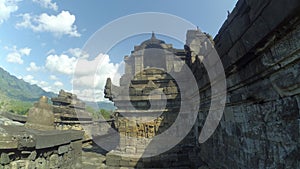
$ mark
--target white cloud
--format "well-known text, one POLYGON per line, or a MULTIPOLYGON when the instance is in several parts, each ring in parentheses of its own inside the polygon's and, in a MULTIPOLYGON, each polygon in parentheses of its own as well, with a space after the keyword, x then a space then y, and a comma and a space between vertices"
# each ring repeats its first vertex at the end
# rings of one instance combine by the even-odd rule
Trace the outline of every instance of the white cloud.
POLYGON ((93 101, 104 101, 104 89, 107 78, 110 77, 115 85, 119 85, 119 80, 121 76, 123 69, 123 63, 116 64, 111 62, 108 55, 100 54, 93 60, 80 59, 77 64, 75 76, 73 76, 73 87, 74 91, 78 96, 84 100, 93 101))
POLYGON ((45 91, 50 92, 58 93, 63 87, 64 86, 62 82, 58 81, 55 82, 50 85, 47 83, 47 85, 43 86, 40 85, 45 91))
POLYGON ((19 50, 20 54, 23 55, 27 56, 30 55, 31 49, 27 47, 25 48, 23 48, 19 50))
POLYGON ((12 13, 18 10, 18 6, 17 3, 21 0, 0 0, 0 24, 1 24, 10 17, 11 13, 12 13))
POLYGON ((22 58, 23 56, 27 56, 30 55, 31 49, 27 47, 25 48, 17 49, 16 45, 15 47, 14 45, 13 48, 10 48, 6 46, 5 48, 4 46, 5 49, 10 51, 11 52, 7 54, 6 60, 7 62, 14 63, 23 64, 23 62, 24 62, 22 58))
POLYGON ((48 86, 48 82, 42 81, 38 83, 40 84, 39 85, 42 87, 48 86))
MULTIPOLYGON (((84 58, 71 57, 65 54, 59 55, 50 55, 47 57, 45 67, 49 70, 54 72, 58 72, 69 76, 74 75, 72 81, 74 93, 78 95, 81 99, 91 101, 95 99, 99 101, 104 99, 103 94, 104 88, 107 78, 110 77, 115 85, 118 85, 124 67, 123 62, 117 64, 111 62, 109 56, 104 54, 101 54, 91 60, 84 58)), ((50 77, 50 79, 57 81, 56 76, 50 77)), ((58 83, 53 86, 59 86, 63 84, 58 83)))
POLYGON ((76 90, 70 91, 73 93, 77 95, 81 100, 88 101, 101 101, 108 100, 104 98, 104 95, 103 90, 98 90, 88 89, 84 89, 82 90, 76 90))
POLYGON ((50 75, 50 79, 53 80, 58 80, 58 78, 54 75, 50 75))
POLYGON ((37 84, 38 83, 37 79, 36 81, 32 75, 27 75, 23 77, 23 79, 24 81, 29 83, 32 84, 37 84))
POLYGON ((76 19, 75 15, 71 15, 69 11, 63 11, 57 15, 49 15, 45 13, 42 14, 38 16, 31 16, 31 15, 27 13, 22 15, 23 19, 23 21, 16 24, 16 27, 21 28, 28 28, 34 30, 32 31, 41 32, 49 32, 54 34, 54 35, 59 37, 63 35, 68 35, 72 37, 79 37, 82 35, 81 34, 77 32, 77 28, 74 24, 76 19))
POLYGON ((29 66, 29 67, 26 68, 27 71, 38 71, 42 69, 42 67, 38 66, 37 66, 35 62, 31 62, 29 66))
POLYGON ((67 55, 63 54, 61 55, 49 55, 46 59, 46 63, 45 67, 51 71, 60 73, 69 75, 73 74, 75 65, 76 63, 76 58, 74 57, 70 57, 67 55))
POLYGON ((74 84, 79 86, 94 87, 100 87, 102 90, 104 86, 107 78, 109 77, 113 79, 115 83, 118 83, 119 77, 120 77, 118 71, 120 64, 115 64, 111 62, 108 55, 100 54, 93 60, 80 59, 77 64, 76 67, 75 75, 73 81, 74 84))
POLYGON ((53 4, 52 0, 31 0, 36 3, 37 3, 41 6, 45 8, 51 9, 57 11, 58 10, 58 6, 57 5, 55 2, 53 4))
POLYGON ((55 54, 56 50, 55 52, 55 49, 52 49, 48 51, 47 54, 47 55, 54 54, 55 54))
MULTIPOLYGON (((81 49, 77 48, 72 48, 60 55, 54 54, 49 55, 46 59, 45 68, 53 72, 57 72, 68 76, 73 78, 71 82, 73 85, 73 92, 78 95, 78 97, 84 100, 91 101, 104 101, 104 88, 107 78, 110 77, 115 85, 119 85, 119 80, 123 71, 124 67, 123 62, 117 64, 111 62, 109 56, 104 54, 100 54, 92 60, 88 60, 87 56, 83 57, 81 49), (75 76, 71 76, 75 74, 75 76)), ((52 87, 51 86, 51 91, 57 91, 65 85, 59 82, 56 76, 52 75, 51 74, 50 79, 55 81, 52 87)), ((50 52, 53 53, 54 51, 50 52)))
POLYGON ((68 53, 75 57, 80 58, 88 58, 89 56, 89 54, 81 49, 79 48, 70 48, 68 51, 68 53))
POLYGON ((33 27, 32 23, 31 22, 32 17, 31 16, 29 13, 24 13, 26 14, 22 14, 18 16, 22 16, 23 20, 23 21, 16 24, 16 27, 20 27, 29 28, 33 27))
POLYGON ((60 87, 60 88, 64 86, 62 82, 58 81, 57 80, 54 84, 55 87, 60 87))
POLYGON ((14 63, 23 64, 23 59, 22 59, 20 54, 17 52, 11 52, 13 53, 9 53, 6 58, 7 62, 14 63))

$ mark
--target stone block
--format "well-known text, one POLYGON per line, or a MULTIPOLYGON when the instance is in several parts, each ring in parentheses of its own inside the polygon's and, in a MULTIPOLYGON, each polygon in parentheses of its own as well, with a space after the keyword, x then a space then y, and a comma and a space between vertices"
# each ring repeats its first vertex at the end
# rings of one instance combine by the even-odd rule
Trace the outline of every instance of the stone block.
POLYGON ((252 25, 248 29, 243 35, 242 38, 243 43, 245 47, 246 51, 248 51, 254 47, 262 40, 267 36, 270 31, 270 30, 266 24, 265 20, 261 17, 258 17, 252 25))
POLYGON ((233 122, 234 120, 234 115, 232 110, 228 108, 226 108, 224 112, 225 120, 227 122, 233 122))
POLYGON ((37 156, 37 152, 36 151, 32 151, 28 157, 28 159, 33 161, 34 160, 35 160, 37 156))
POLYGON ((137 161, 130 161, 128 162, 129 166, 136 167, 137 166, 139 162, 137 161))
POLYGON ((282 97, 287 96, 292 96, 300 93, 300 91, 299 87, 297 87, 300 81, 300 74, 296 73, 300 68, 299 64, 289 68, 285 70, 273 75, 270 79, 272 84, 275 89, 282 97), (281 79, 285 79, 284 81, 281 79))
POLYGON ((283 22, 288 20, 287 18, 293 13, 297 12, 297 10, 299 10, 300 5, 300 1, 296 0, 290 0, 288 3, 284 0, 277 0, 275 1, 271 1, 269 5, 266 7, 262 13, 262 16, 265 20, 267 24, 271 29, 271 30, 276 28, 277 26, 283 22))
POLYGON ((9 155, 6 153, 1 153, 0 159, 0 163, 4 165, 8 164, 10 161, 9 155))
POLYGON ((215 46, 218 52, 219 56, 221 56, 225 55, 228 50, 229 52, 229 50, 232 46, 233 44, 231 38, 231 36, 229 30, 225 30, 223 34, 219 37, 220 39, 216 44, 215 46))
POLYGON ((233 44, 234 44, 242 37, 243 33, 247 30, 251 23, 249 17, 247 13, 243 14, 241 14, 235 17, 235 19, 229 24, 228 29, 230 32, 231 39, 233 44))
POLYGON ((241 93, 236 93, 238 94, 231 94, 230 97, 230 101, 231 103, 235 103, 243 101, 243 98, 241 93))
POLYGON ((250 21, 253 22, 261 13, 264 9, 272 0, 246 0, 246 2, 248 5, 250 9, 249 14, 250 21))
POLYGON ((230 57, 228 57, 227 53, 225 56, 224 54, 221 58, 220 56, 225 72, 228 72, 228 70, 232 65, 232 63, 230 57))
POLYGON ((70 145, 63 145, 64 146, 60 146, 58 149, 58 154, 63 154, 69 151, 70 145))
POLYGON ((132 146, 128 146, 125 148, 125 152, 131 154, 135 154, 136 152, 136 148, 132 146))
POLYGON ((118 167, 120 166, 120 160, 117 160, 109 158, 109 159, 106 160, 106 164, 107 166, 118 167))
POLYGON ((120 160, 120 166, 124 167, 134 167, 134 165, 132 166, 130 166, 129 161, 127 160, 120 160))
POLYGON ((247 52, 245 47, 242 41, 238 41, 238 42, 234 44, 234 45, 230 50, 228 54, 229 57, 232 63, 234 63, 243 57, 246 53, 247 52))
POLYGON ((54 154, 50 156, 49 161, 49 168, 53 169, 51 168, 55 169, 53 168, 59 168, 59 156, 56 154, 54 154))

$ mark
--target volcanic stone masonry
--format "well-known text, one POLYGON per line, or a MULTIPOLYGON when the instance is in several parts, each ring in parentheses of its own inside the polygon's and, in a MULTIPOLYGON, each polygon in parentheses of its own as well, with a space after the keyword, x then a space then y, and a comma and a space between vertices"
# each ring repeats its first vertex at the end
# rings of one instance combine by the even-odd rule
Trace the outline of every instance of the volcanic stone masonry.
POLYGON ((48 99, 42 96, 40 100, 37 104, 36 102, 34 107, 29 110, 28 119, 24 128, 24 124, 18 122, 14 122, 10 120, 0 116, 0 169, 32 169, 36 168, 41 169, 55 169, 59 168, 66 169, 81 169, 82 167, 81 163, 82 143, 83 132, 71 130, 65 131, 54 130, 54 116, 52 112, 51 107, 48 103, 48 99))
MULTIPOLYGON (((125 56, 125 73, 120 80, 120 87, 114 86, 108 78, 105 91, 105 96, 114 102, 117 109, 115 113, 119 115, 116 120, 116 127, 120 135, 119 148, 108 153, 106 157, 106 164, 110 167, 132 167, 145 168, 170 167, 177 168, 179 167, 188 168, 192 167, 191 162, 183 159, 189 159, 189 154, 185 150, 192 145, 186 143, 194 143, 189 140, 181 143, 175 148, 168 152, 155 157, 139 159, 145 151, 150 143, 151 138, 165 131, 173 124, 177 117, 180 109, 181 97, 176 81, 170 74, 171 72, 184 79, 182 68, 185 63, 184 49, 174 49, 171 44, 167 44, 163 41, 156 39, 154 32, 151 38, 136 46, 132 52, 131 56, 125 56), (132 103, 133 107, 130 106, 132 103)), ((186 116, 191 111, 185 108, 184 112, 186 116)), ((171 141, 172 137, 167 140, 163 140, 167 143, 171 141)), ((192 132, 189 138, 195 138, 192 132)), ((159 150, 151 149, 152 153, 159 150)), ((169 135, 176 137, 174 133, 169 135)), ((182 127, 186 124, 181 124, 182 127)))
MULTIPOLYGON (((209 37, 198 30, 189 30, 187 34, 186 45, 184 49, 175 49, 170 45, 156 38, 154 33, 150 39, 135 47, 131 55, 124 58, 125 64, 125 73, 120 80, 120 87, 114 86, 108 78, 105 88, 105 96, 116 103, 118 117, 115 122, 120 135, 119 147, 106 154, 106 164, 108 169, 121 168, 197 168, 205 165, 210 168, 231 169, 300 168, 300 55, 300 0, 239 0, 235 8, 231 13, 214 39, 215 47, 220 57, 225 70, 227 86, 227 98, 224 114, 216 131, 205 143, 199 143, 198 139, 207 117, 209 107, 211 103, 211 86, 206 70, 201 62, 205 57, 209 57, 211 53, 202 53, 195 55, 189 45, 193 42, 199 42, 199 46, 206 47, 201 42, 209 37), (151 144, 148 140, 162 133, 172 126, 177 117, 187 123, 179 123, 183 127, 190 122, 189 113, 200 105, 197 118, 192 128, 182 141, 170 150, 159 155, 148 158, 140 158, 151 144), (172 73, 177 74, 183 82, 185 76, 181 74, 186 63, 197 81, 198 89, 182 93, 178 85, 178 79, 173 79, 172 73), (180 100, 188 100, 184 113, 178 116, 180 100), (200 95, 200 103, 193 101, 195 95, 200 95)), ((68 122, 71 126, 79 120, 74 117, 74 108, 79 112, 85 112, 82 104, 74 95, 61 91, 58 99, 53 99, 54 107, 47 105, 48 99, 43 96, 29 112, 27 121, 25 125, 0 117, 0 169, 37 168, 82 168, 81 153, 83 132, 70 130, 55 130, 54 123, 58 116, 63 123, 68 122), (53 115, 52 108, 56 112, 59 116, 53 115), (60 112, 64 115, 61 119, 60 112)), ((162 145, 171 143, 173 139, 161 140, 162 145)), ((215 65, 221 64, 216 61, 215 65)))
MULTIPOLYGON (((160 168, 180 166, 193 168, 204 163, 211 168, 224 168, 228 169, 237 168, 300 168, 300 94, 299 86, 300 78, 300 14, 300 0, 240 0, 223 25, 218 34, 214 39, 215 47, 220 57, 225 70, 227 86, 227 96, 226 105, 223 117, 217 129, 209 140, 202 144, 197 141, 201 130, 207 117, 211 96, 210 82, 206 70, 200 61, 205 57, 209 57, 209 53, 202 56, 189 55, 189 50, 173 50, 174 55, 185 60, 196 77, 199 88, 201 101, 197 121, 190 133, 184 140, 180 145, 184 149, 177 149, 178 146, 163 155, 147 159, 126 158, 115 153, 111 152, 107 155, 107 164, 116 167, 124 166, 128 167, 147 168, 155 167, 160 168), (175 161, 167 157, 175 157, 175 161), (186 161, 183 164, 177 161, 186 161), (189 148, 188 143, 192 143, 189 148), (194 162, 198 160, 200 164, 194 162)), ((147 68, 144 64, 146 56, 135 57, 134 51, 131 56, 125 57, 126 69, 127 73, 121 79, 120 85, 129 87, 131 99, 138 98, 135 108, 144 107, 137 110, 149 109, 148 103, 143 100, 143 91, 156 88, 164 91, 168 84, 160 81, 167 81, 168 77, 161 72, 151 70, 154 65, 151 61, 147 62, 150 69, 140 72, 142 68, 147 68), (140 73, 141 77, 132 76, 140 73), (131 82, 125 79, 133 79, 131 82)), ((146 138, 159 134, 159 127, 168 121, 164 119, 156 119, 150 123, 137 124, 132 120, 126 120, 122 116, 117 120, 120 133, 124 136, 120 143, 124 149, 117 152, 131 154, 139 151, 139 147, 131 145, 126 141, 126 136, 146 138)), ((114 86, 109 79, 106 86, 106 96, 115 102, 120 111, 131 113, 122 102, 130 99, 122 96, 123 90, 114 86)), ((147 43, 154 48, 162 45, 164 50, 169 47, 153 37, 135 48, 135 51, 144 47, 147 43)), ((187 34, 187 46, 194 40, 202 40, 201 33, 197 30, 190 30, 187 34)), ((158 63, 158 67, 168 70, 171 66, 167 61, 158 63)), ((172 111, 166 111, 165 118, 169 115, 172 111)), ((171 122, 174 117, 170 115, 171 122)))
POLYGON ((84 131, 84 141, 88 141, 92 139, 91 129, 93 125, 93 121, 92 116, 86 110, 85 104, 82 100, 78 99, 76 94, 74 94, 67 92, 63 90, 60 90, 58 96, 56 97, 51 98, 52 104, 53 102, 52 108, 54 116, 55 122, 55 128, 59 130, 77 130, 84 131))
MULTIPOLYGON (((299 13, 300 9, 300 0, 294 0, 286 1, 284 0, 240 0, 233 11, 223 25, 215 39, 215 46, 221 58, 225 70, 227 81, 227 101, 224 115, 218 128, 210 139, 203 144, 198 145, 200 150, 199 157, 212 168, 300 168, 300 153, 299 149, 300 143, 300 73, 300 17, 299 13)), ((198 77, 201 98, 205 99, 209 98, 207 86, 210 82, 199 72, 205 72, 201 66, 196 63, 190 66, 195 73, 195 77, 198 77)), ((200 107, 197 125, 200 131, 206 118, 208 106, 202 105, 200 107)))

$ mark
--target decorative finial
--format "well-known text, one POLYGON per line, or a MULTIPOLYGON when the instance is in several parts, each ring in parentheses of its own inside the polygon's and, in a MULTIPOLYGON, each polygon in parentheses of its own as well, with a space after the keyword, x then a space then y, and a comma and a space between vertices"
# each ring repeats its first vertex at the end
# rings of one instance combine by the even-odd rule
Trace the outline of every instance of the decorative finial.
POLYGON ((152 35, 151 39, 156 39, 156 37, 154 31, 152 31, 152 35))
POLYGON ((231 13, 228 9, 227 12, 227 17, 229 17, 231 13))

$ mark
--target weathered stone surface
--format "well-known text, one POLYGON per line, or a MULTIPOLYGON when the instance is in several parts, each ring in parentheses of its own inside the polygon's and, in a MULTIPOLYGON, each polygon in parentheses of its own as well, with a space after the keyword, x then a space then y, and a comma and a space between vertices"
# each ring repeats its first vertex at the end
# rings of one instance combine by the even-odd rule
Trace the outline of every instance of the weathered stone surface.
POLYGON ((42 130, 50 130, 54 129, 54 116, 52 111, 52 107, 48 104, 48 98, 44 96, 42 96, 39 101, 39 102, 34 104, 34 107, 31 108, 28 113, 27 121, 25 125, 25 127, 30 128, 42 130))
MULTIPOLYGON (((126 85, 124 80, 119 88, 111 84, 111 80, 108 78, 105 88, 105 96, 114 102, 117 109, 116 127, 120 134, 120 140, 118 149, 107 154, 106 164, 110 167, 121 167, 154 168, 169 168, 192 167, 191 161, 178 161, 178 154, 182 158, 189 159, 189 153, 183 153, 186 147, 190 147, 193 145, 190 140, 195 138, 191 137, 182 143, 179 143, 175 149, 157 156, 146 158, 140 158, 146 151, 154 154, 164 147, 153 149, 147 149, 151 139, 168 129, 175 122, 180 106, 180 92, 175 80, 169 73, 171 72, 184 79, 186 75, 180 74, 183 65, 187 62, 195 63, 198 58, 191 51, 195 51, 198 45, 190 47, 190 60, 181 60, 179 55, 177 55, 178 50, 172 48, 172 45, 166 45, 163 41, 157 40, 153 34, 150 40, 143 42, 140 46, 136 46, 131 56, 125 58, 127 68, 124 77, 131 77, 126 85), (156 60, 162 63, 156 63, 152 60, 156 60), (123 92, 129 89, 129 93, 123 92)), ((203 34, 198 30, 190 30, 186 37, 191 37, 195 36, 202 40, 198 42, 190 41, 191 45, 201 42, 201 46, 206 46, 202 39, 208 39, 207 35, 203 34)), ((181 118, 188 123, 189 117, 187 113, 177 118, 181 118)), ((174 138, 180 133, 169 133, 174 138)), ((167 143, 173 139, 161 141, 167 143)), ((182 51, 183 54, 188 51, 182 51)), ((182 124, 183 127, 187 124, 182 124)), ((191 132, 190 135, 195 134, 191 132)), ((189 83, 187 79, 186 83, 189 83)))
POLYGON ((25 125, 19 122, 13 121, 7 118, 3 117, 2 116, 0 113, 0 125, 9 126, 13 125, 17 126, 21 126, 25 125))
POLYGON ((220 51, 219 55, 222 56, 227 52, 228 52, 228 51, 233 44, 233 42, 232 42, 229 30, 225 30, 223 34, 219 36, 221 37, 218 38, 222 39, 220 41, 220 43, 219 43, 215 46, 217 50, 218 49, 220 51))
MULTIPOLYGON (((289 4, 279 0, 274 1, 248 2, 241 6, 242 0, 230 19, 221 30, 229 29, 237 16, 242 15, 246 5, 250 9, 249 16, 251 23, 247 26, 236 26, 245 30, 236 34, 237 38, 242 37, 244 48, 244 52, 239 52, 239 48, 235 46, 230 46, 230 52, 225 52, 224 56, 221 56, 226 71, 228 92, 228 97, 223 119, 212 137, 205 143, 200 145, 200 158, 212 168, 297 168, 299 165, 299 143, 300 139, 299 130, 299 77, 299 53, 300 45, 299 37, 300 23, 298 15, 295 13, 295 9, 299 9, 299 1, 293 1, 289 4), (278 11, 284 10, 282 14, 278 11)), ((206 118, 208 105, 202 102, 198 123, 200 131, 206 118)), ((225 43, 221 37, 223 36, 219 34, 215 40, 216 45, 225 43)), ((200 96, 204 99, 210 96, 206 91, 201 91, 200 96)), ((201 66, 194 68, 196 72, 203 72, 201 66)), ((210 83, 203 76, 202 83, 210 83)), ((223 55, 224 51, 217 51, 223 55)), ((229 49, 221 49, 227 51, 229 49)))
POLYGON ((84 140, 91 140, 92 138, 90 131, 88 129, 92 128, 93 121, 92 116, 89 112, 86 111, 85 107, 85 103, 77 97, 77 95, 67 92, 63 91, 65 90, 60 90, 59 95, 56 97, 50 99, 53 103, 52 108, 55 120, 55 128, 59 130, 75 130, 84 131, 84 127, 86 130, 84 133, 84 140))
MULTIPOLYGON (((28 121, 33 125, 29 127, 29 128, 19 124, 9 123, 10 125, 0 124, 0 168, 11 169, 17 169, 21 168, 26 169, 39 168, 43 169, 49 168, 53 169, 60 168, 81 168, 81 152, 81 147, 82 137, 83 133, 79 131, 61 131, 47 128, 47 131, 43 130, 39 130, 31 127, 33 126, 44 125, 46 123, 40 123, 37 125, 33 124, 34 120, 28 121), (80 144, 75 143, 79 142, 80 144)), ((42 104, 37 103, 36 107, 40 109, 42 108, 47 109, 49 105, 45 104, 45 100, 42 100, 42 104)), ((2 117, 0 117, 1 121, 3 121, 2 117)))
POLYGON ((279 25, 283 22, 290 20, 292 16, 289 15, 296 15, 300 8, 299 9, 300 2, 297 0, 290 0, 289 3, 286 3, 286 1, 282 0, 271 1, 269 0, 269 5, 263 10, 261 14, 262 16, 265 20, 267 25, 272 29, 276 28, 279 25))
MULTIPOLYGON (((242 40, 246 50, 248 51, 254 47, 259 41, 260 40, 264 38, 270 31, 270 30, 266 24, 265 20, 261 17, 260 17, 258 18, 257 18, 250 28, 246 31, 242 37, 242 40)), ((244 55, 239 55, 242 56, 244 55)))
POLYGON ((264 9, 270 2, 270 1, 254 0, 246 0, 246 2, 250 8, 249 15, 249 17, 251 21, 255 20, 264 9))
MULTIPOLYGON (((229 25, 228 28, 228 30, 230 30, 231 39, 234 45, 235 44, 237 40, 238 41, 242 34, 246 31, 250 24, 250 21, 249 16, 247 12, 244 13, 240 13, 242 14, 236 16, 229 25)), ((247 8, 246 6, 245 8, 247 8)))
MULTIPOLYGON (((247 52, 245 47, 242 41, 238 41, 230 50, 227 56, 228 56, 227 59, 229 59, 231 63, 236 63, 241 57, 242 55, 243 57, 246 53, 247 52)), ((235 64, 235 66, 234 64, 232 68, 231 66, 231 73, 235 73, 237 71, 237 67, 239 67, 235 64)))
POLYGON ((10 159, 7 153, 1 153, 0 159, 0 163, 4 165, 8 164, 10 161, 10 159))
POLYGON ((68 152, 69 150, 69 145, 62 145, 64 146, 59 146, 58 150, 58 154, 62 154, 68 152))
POLYGON ((32 161, 36 159, 37 155, 37 152, 36 151, 32 151, 28 157, 28 159, 32 161))

